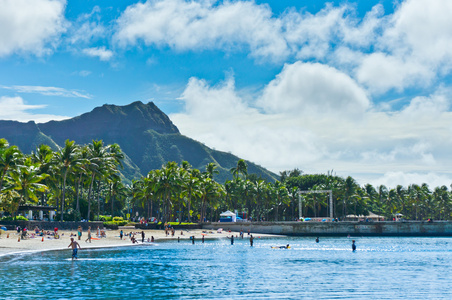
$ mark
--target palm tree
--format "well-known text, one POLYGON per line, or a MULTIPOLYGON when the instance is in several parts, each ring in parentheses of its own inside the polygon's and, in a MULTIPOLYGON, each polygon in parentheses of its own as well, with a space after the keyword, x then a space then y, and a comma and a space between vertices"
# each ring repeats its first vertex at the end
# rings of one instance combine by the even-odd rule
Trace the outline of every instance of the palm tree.
POLYGON ((210 163, 206 165, 206 172, 211 179, 213 179, 213 178, 215 174, 219 174, 219 171, 217 169, 217 165, 214 163, 210 163))
POLYGON ((241 175, 243 175, 244 178, 246 178, 248 174, 247 170, 247 166, 246 162, 242 159, 241 159, 237 161, 237 166, 230 169, 230 171, 235 179, 241 175))
POLYGON ((0 139, 0 191, 2 190, 4 178, 9 170, 14 169, 16 165, 20 163, 20 159, 22 155, 17 146, 9 146, 8 142, 4 139, 0 139))
POLYGON ((191 222, 191 209, 192 199, 201 197, 200 184, 200 177, 201 175, 198 169, 190 170, 186 170, 184 167, 185 172, 182 174, 181 187, 181 197, 187 198, 188 210, 188 221, 191 222))
MULTIPOLYGON (((34 163, 38 164, 39 168, 39 174, 49 174, 52 172, 51 168, 53 168, 55 164, 54 157, 55 154, 49 146, 43 144, 37 147, 36 152, 32 152, 31 157, 34 163)), ((41 205, 44 205, 46 196, 46 193, 42 193, 41 198, 41 205)), ((50 183, 49 177, 45 177, 43 184, 48 186, 50 183)))
POLYGON ((109 189, 109 194, 107 199, 108 201, 106 202, 110 202, 111 206, 111 216, 113 217, 115 216, 114 211, 114 205, 115 199, 120 200, 124 199, 127 195, 127 190, 123 183, 122 182, 120 176, 117 174, 111 174, 109 178, 108 177, 109 189))
POLYGON ((91 178, 90 183, 88 194, 88 205, 87 220, 90 221, 91 203, 91 197, 93 189, 93 186, 96 176, 101 176, 103 168, 107 165, 108 160, 108 153, 107 148, 103 146, 103 141, 97 141, 93 140, 92 143, 88 147, 88 159, 87 168, 91 174, 91 178))
POLYGON ((264 180, 261 179, 254 183, 254 192, 256 204, 256 210, 255 208, 256 214, 255 215, 256 220, 260 220, 260 218, 263 212, 263 208, 265 196, 266 192, 267 184, 264 180))
POLYGON ((18 168, 14 170, 10 173, 12 184, 5 190, 15 190, 19 192, 20 196, 18 207, 21 203, 25 203, 29 200, 33 200, 35 202, 39 201, 36 195, 37 192, 44 192, 47 188, 45 185, 40 183, 40 182, 49 175, 43 174, 39 174, 39 167, 33 164, 30 158, 25 160, 23 165, 18 166, 18 168))
POLYGON ((171 209, 173 204, 171 199, 176 199, 175 194, 179 191, 180 187, 181 180, 179 176, 178 167, 177 162, 169 162, 159 170, 157 170, 158 186, 158 194, 163 196, 164 201, 165 201, 164 205, 165 211, 165 216, 164 220, 167 221, 170 219, 171 209))
POLYGON ((61 214, 60 220, 63 221, 63 214, 65 201, 66 183, 67 176, 70 171, 77 165, 78 161, 79 149, 75 142, 76 141, 72 141, 66 140, 65 142, 65 146, 57 152, 55 157, 60 167, 61 172, 63 176, 61 206, 60 210, 61 214))

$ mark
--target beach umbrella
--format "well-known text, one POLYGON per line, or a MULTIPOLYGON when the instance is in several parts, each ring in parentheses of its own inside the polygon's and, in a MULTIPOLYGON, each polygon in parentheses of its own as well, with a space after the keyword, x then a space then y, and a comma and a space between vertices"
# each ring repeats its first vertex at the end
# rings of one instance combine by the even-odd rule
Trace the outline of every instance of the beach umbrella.
POLYGON ((0 228, 5 231, 7 231, 7 228, 3 226, 0 228))

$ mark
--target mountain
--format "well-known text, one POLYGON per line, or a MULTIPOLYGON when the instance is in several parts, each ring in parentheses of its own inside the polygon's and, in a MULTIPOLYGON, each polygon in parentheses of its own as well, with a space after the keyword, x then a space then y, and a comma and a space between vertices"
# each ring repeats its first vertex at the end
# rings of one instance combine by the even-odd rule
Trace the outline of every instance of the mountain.
MULTIPOLYGON (((220 173, 214 178, 221 183, 232 177, 229 170, 236 165, 240 158, 231 154, 211 149, 201 143, 181 134, 178 129, 167 116, 153 103, 144 104, 138 101, 125 106, 105 105, 96 108, 92 111, 70 119, 37 124, 33 122, 24 123, 13 121, 0 121, 0 137, 7 139, 10 144, 16 145, 25 153, 29 153, 41 144, 47 144, 55 150, 59 147, 63 146, 66 139, 73 140, 78 144, 88 144, 95 140, 102 140, 106 144, 118 143, 125 154, 123 176, 130 180, 146 174, 151 170, 158 169, 169 161, 180 163, 186 159, 193 167, 203 171, 208 163, 213 162, 217 164, 220 173)), ((247 160, 248 171, 271 181, 277 179, 277 175, 247 160)))

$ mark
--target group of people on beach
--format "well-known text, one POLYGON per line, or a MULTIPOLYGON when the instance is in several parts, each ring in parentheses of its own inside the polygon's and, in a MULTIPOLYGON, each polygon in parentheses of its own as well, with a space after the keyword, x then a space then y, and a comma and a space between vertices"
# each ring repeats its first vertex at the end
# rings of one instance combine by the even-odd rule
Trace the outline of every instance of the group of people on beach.
MULTIPOLYGON (((141 242, 144 243, 145 241, 145 236, 146 236, 144 231, 138 232, 132 232, 124 234, 123 230, 120 230, 119 236, 122 241, 124 236, 128 236, 133 244, 138 243, 136 236, 139 235, 141 236, 141 242)), ((72 247, 72 259, 77 259, 77 255, 78 249, 82 249, 81 248, 80 244, 73 238, 71 233, 71 242, 68 247, 72 247)), ((165 226, 165 235, 168 236, 170 231, 173 237, 175 232, 174 228, 170 228, 165 226)), ((250 246, 253 247, 255 237, 250 233, 250 229, 248 231, 250 246)), ((289 249, 290 245, 289 244, 282 246, 272 246, 271 248, 285 249, 289 249)), ((87 241, 91 242, 91 226, 88 229, 88 238, 84 241, 87 242, 87 241)), ((82 235, 82 230, 80 226, 79 227, 77 233, 78 240, 80 240, 82 235)), ((231 245, 234 245, 234 234, 230 234, 232 235, 226 237, 230 239, 231 245)), ((355 240, 352 240, 352 252, 356 251, 356 247, 355 240)), ((203 231, 201 239, 202 243, 204 243, 205 236, 208 232, 203 231)), ((193 244, 195 244, 195 236, 193 235, 189 237, 193 244)), ((244 233, 242 229, 239 234, 242 240, 244 237, 244 233)), ((154 242, 154 238, 152 235, 151 238, 148 238, 147 242, 154 242)), ((315 242, 318 243, 320 242, 320 238, 316 236, 315 242)), ((98 227, 98 235, 101 235, 98 227)), ((180 237, 178 237, 178 242, 180 242, 180 237)), ((183 235, 183 231, 181 231, 181 235, 183 235)))
MULTIPOLYGON (((19 226, 16 227, 17 235, 19 235, 19 240, 22 239, 32 238, 41 237, 45 238, 43 237, 58 239, 60 238, 59 232, 57 227, 56 226, 53 232, 49 230, 45 231, 37 226, 36 225, 34 230, 30 232, 27 227, 22 228, 19 226)), ((9 233, 8 236, 6 237, 9 237, 9 233)))

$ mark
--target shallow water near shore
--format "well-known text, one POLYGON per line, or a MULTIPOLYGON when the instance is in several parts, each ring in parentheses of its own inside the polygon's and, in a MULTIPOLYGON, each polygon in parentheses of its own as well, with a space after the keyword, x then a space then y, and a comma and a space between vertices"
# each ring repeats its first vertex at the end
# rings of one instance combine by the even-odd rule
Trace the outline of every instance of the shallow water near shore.
POLYGON ((357 252, 351 252, 351 239, 322 237, 317 244, 314 238, 282 237, 278 238, 255 239, 254 246, 250 247, 248 239, 236 239, 233 246, 228 239, 207 240, 203 245, 199 239, 194 246, 188 241, 157 242, 151 245, 90 250, 79 250, 79 261, 71 261, 71 250, 42 252, 0 258, 0 299, 46 298, 63 299, 149 299, 154 297, 171 299, 228 298, 246 297, 250 299, 277 298, 358 299, 366 298, 379 299, 423 298, 452 299, 452 238, 394 238, 370 237, 356 238, 357 252), (272 249, 271 246, 280 246, 290 244, 291 249, 272 249))

